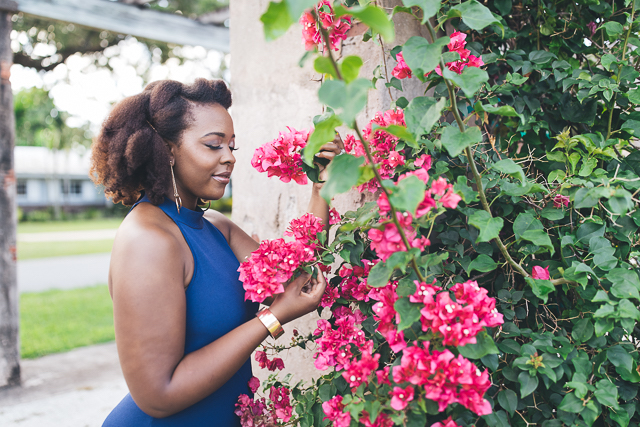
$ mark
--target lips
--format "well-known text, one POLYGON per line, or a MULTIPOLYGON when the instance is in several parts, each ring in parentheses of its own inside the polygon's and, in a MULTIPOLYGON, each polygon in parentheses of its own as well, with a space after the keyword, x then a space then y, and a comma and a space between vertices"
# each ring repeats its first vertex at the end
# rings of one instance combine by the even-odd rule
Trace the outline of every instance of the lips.
POLYGON ((228 184, 230 181, 231 172, 225 172, 223 173, 217 174, 212 176, 213 179, 219 182, 224 184, 228 184))

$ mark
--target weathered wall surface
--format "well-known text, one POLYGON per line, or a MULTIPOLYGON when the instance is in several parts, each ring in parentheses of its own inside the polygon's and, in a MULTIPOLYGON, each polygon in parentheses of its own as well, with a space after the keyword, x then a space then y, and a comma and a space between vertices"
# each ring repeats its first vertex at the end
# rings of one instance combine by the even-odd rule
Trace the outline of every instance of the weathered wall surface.
MULTIPOLYGON (((282 37, 268 44, 264 39, 260 16, 268 6, 268 0, 234 0, 230 5, 231 51, 231 87, 234 98, 231 114, 234 120, 237 146, 242 148, 237 153, 237 162, 233 179, 233 220, 249 234, 256 234, 262 239, 281 238, 289 220, 305 213, 312 189, 292 183, 284 184, 275 178, 270 179, 254 170, 250 164, 253 151, 259 146, 273 139, 288 126, 298 129, 310 128, 315 115, 322 113, 322 105, 316 100, 321 76, 314 72, 311 60, 301 69, 297 63, 304 53, 300 27, 297 23, 282 37)), ((370 78, 377 65, 385 66, 389 77, 396 62, 387 54, 395 45, 404 43, 412 35, 422 35, 420 23, 404 13, 395 16, 397 39, 389 46, 370 41, 364 44, 358 30, 354 28, 354 36, 344 41, 341 56, 358 54, 366 61, 360 72, 362 77, 370 78)), ((371 91, 366 109, 357 119, 362 129, 376 112, 386 110, 397 96, 396 89, 387 90, 382 79, 376 85, 383 90, 371 91)), ((312 352, 295 349, 284 356, 286 372, 292 372, 296 378, 308 378, 319 375, 313 366, 312 352)), ((355 191, 335 198, 333 205, 342 213, 372 199, 371 194, 360 194, 355 191)), ((280 343, 287 343, 294 326, 303 333, 312 332, 315 328, 317 316, 311 314, 284 328, 288 334, 279 339, 280 343)), ((405 82, 405 97, 422 95, 415 78, 405 82)), ((254 361, 254 373, 262 380, 268 376, 268 372, 257 368, 254 361)), ((388 0, 379 2, 390 8, 401 2, 398 0, 388 0)))

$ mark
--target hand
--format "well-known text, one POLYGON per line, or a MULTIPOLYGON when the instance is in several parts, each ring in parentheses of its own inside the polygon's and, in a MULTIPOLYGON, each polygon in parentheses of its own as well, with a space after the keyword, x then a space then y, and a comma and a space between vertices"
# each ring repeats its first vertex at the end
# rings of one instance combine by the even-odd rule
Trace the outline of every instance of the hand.
POLYGON ((284 293, 275 296, 274 301, 271 305, 270 310, 283 325, 316 309, 321 301, 326 285, 326 280, 320 271, 315 279, 309 273, 304 273, 297 278, 287 286, 284 293))
POLYGON ((322 181, 326 181, 327 177, 327 168, 330 162, 338 155, 342 153, 344 149, 344 145, 340 136, 336 131, 336 136, 333 141, 326 144, 321 147, 319 153, 314 157, 330 160, 324 165, 314 162, 318 167, 320 171, 319 178, 322 181))

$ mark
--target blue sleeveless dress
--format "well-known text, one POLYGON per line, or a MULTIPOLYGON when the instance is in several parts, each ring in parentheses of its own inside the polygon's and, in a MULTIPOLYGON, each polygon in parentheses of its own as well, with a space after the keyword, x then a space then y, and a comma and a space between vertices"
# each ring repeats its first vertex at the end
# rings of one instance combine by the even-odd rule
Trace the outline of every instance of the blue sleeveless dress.
MULTIPOLYGON (((222 233, 207 220, 203 218, 203 211, 193 211, 182 207, 178 215, 175 203, 166 198, 158 207, 177 224, 191 251, 194 261, 194 272, 190 283, 185 292, 186 298, 186 307, 185 354, 195 351, 214 341, 254 317, 259 304, 244 300, 244 291, 237 271, 239 263, 222 233)), ((142 411, 128 394, 109 415, 102 427, 186 426, 214 426, 225 427, 240 426, 240 420, 234 413, 239 394, 246 394, 252 396, 247 384, 252 375, 250 360, 247 360, 238 372, 222 387, 202 400, 176 414, 163 418, 153 418, 142 411)), ((134 205, 132 209, 140 203, 149 201, 146 195, 134 205)))

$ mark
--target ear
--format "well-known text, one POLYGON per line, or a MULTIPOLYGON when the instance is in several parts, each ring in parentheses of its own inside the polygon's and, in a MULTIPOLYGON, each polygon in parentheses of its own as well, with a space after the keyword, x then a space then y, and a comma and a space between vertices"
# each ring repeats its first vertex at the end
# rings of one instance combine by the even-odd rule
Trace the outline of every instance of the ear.
POLYGON ((172 166, 175 165, 175 145, 168 143, 167 142, 167 146, 169 153, 169 159, 170 163, 172 166))

